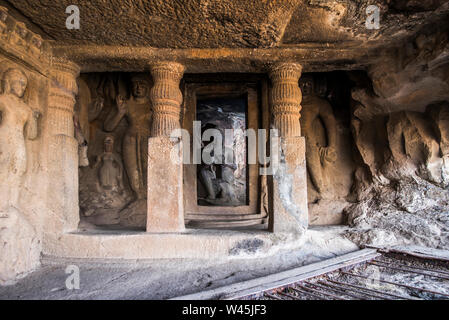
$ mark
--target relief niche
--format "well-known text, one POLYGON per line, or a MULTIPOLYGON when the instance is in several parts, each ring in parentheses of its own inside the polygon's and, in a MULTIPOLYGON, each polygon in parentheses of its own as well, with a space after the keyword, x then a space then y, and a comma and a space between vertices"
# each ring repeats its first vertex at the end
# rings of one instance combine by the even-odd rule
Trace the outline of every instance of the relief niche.
POLYGON ((311 224, 343 224, 343 210, 348 204, 346 199, 351 193, 353 166, 350 147, 351 143, 349 133, 344 122, 344 115, 339 113, 337 118, 332 103, 336 105, 342 105, 342 109, 349 108, 340 97, 331 97, 334 92, 342 92, 338 86, 333 85, 335 81, 328 81, 326 76, 320 75, 305 74, 300 80, 300 87, 303 95, 300 121, 302 132, 306 139, 306 157, 308 184, 308 195, 309 219, 311 224), (334 98, 335 102, 328 97, 334 98))
MULTIPOLYGON (((81 85, 78 101, 82 104, 79 108, 80 118, 84 118, 87 123, 88 130, 81 130, 86 125, 80 124, 80 132, 87 132, 88 137, 83 137, 88 144, 87 150, 89 166, 80 168, 80 202, 81 214, 86 226, 92 225, 120 225, 126 227, 145 227, 146 223, 147 201, 147 163, 148 139, 150 135, 151 115, 151 107, 149 96, 151 85, 150 78, 142 74, 112 74, 95 74, 83 75, 87 92, 83 93, 81 85), (92 96, 87 99, 82 96, 92 96), (87 116, 82 117, 81 112, 87 116)), ((80 148, 80 162, 83 153, 80 148)))

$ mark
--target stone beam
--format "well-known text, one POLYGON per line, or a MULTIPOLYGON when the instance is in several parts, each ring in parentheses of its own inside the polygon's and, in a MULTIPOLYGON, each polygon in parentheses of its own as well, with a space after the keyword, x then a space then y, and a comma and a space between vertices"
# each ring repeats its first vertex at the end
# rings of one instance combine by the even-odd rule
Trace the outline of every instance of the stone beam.
POLYGON ((59 45, 54 42, 53 47, 54 54, 65 57, 79 64, 82 72, 131 71, 139 72, 148 70, 148 64, 169 60, 178 62, 186 66, 186 73, 235 72, 258 73, 265 73, 273 62, 290 61, 301 61, 303 72, 363 69, 372 59, 369 48, 352 43, 334 44, 326 44, 318 46, 305 45, 301 47, 287 48, 289 47, 263 49, 237 48, 195 49, 174 49, 143 47, 104 46, 90 45, 79 45, 75 46, 59 45))

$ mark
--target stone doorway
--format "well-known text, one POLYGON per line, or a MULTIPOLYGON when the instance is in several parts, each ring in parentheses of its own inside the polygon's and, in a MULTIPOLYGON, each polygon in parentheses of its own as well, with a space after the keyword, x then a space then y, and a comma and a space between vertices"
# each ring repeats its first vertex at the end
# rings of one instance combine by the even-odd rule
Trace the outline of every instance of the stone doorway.
MULTIPOLYGON (((266 97, 267 92, 262 90, 262 86, 266 86, 266 80, 233 82, 225 82, 216 83, 212 81, 202 82, 196 77, 186 78, 184 89, 185 96, 184 105, 184 113, 182 125, 190 134, 193 145, 194 127, 194 120, 201 127, 200 131, 203 137, 206 130, 215 129, 222 133, 227 129, 232 133, 232 146, 226 146, 227 141, 222 141, 224 148, 229 147, 234 150, 233 158, 216 164, 205 164, 202 158, 200 164, 195 164, 193 160, 188 164, 184 164, 184 190, 185 218, 186 226, 192 228, 247 228, 266 229, 268 218, 268 194, 267 177, 259 175, 259 164, 248 163, 248 136, 243 135, 247 129, 253 129, 256 134, 258 129, 267 128, 268 108, 266 97)), ((208 144, 213 142, 212 137, 210 142, 203 141, 201 151, 208 144)))

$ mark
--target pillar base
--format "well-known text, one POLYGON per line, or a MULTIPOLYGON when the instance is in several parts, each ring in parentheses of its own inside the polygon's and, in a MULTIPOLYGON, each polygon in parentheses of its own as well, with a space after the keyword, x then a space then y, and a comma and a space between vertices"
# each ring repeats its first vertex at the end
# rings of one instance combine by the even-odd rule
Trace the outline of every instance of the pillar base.
POLYGON ((172 142, 168 136, 150 137, 148 143, 148 197, 147 224, 146 228, 147 232, 157 233, 172 232, 185 232, 183 200, 183 185, 182 181, 183 177, 182 150, 182 142, 172 142))
POLYGON ((302 234, 307 230, 308 224, 307 183, 305 153, 305 137, 282 137, 280 141, 280 149, 279 166, 273 177, 273 213, 270 222, 270 230, 276 233, 285 232, 289 233, 302 234))

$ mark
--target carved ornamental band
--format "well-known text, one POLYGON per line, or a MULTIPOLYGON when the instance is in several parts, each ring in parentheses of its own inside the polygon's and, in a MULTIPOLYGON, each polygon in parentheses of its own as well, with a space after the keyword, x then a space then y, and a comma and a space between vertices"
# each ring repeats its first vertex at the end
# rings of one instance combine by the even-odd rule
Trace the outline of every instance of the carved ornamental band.
POLYGON ((269 75, 272 82, 271 101, 271 108, 273 116, 273 127, 279 130, 279 135, 282 137, 297 137, 301 136, 300 121, 299 123, 302 95, 298 83, 301 74, 302 68, 300 64, 292 63, 280 63, 273 66, 270 70, 269 75))
POLYGON ((179 84, 184 72, 184 66, 178 63, 172 62, 161 62, 151 67, 151 73, 153 78, 154 84, 150 92, 153 110, 153 116, 151 132, 151 136, 168 136, 175 129, 180 127, 180 119, 182 98, 182 94, 179 88, 179 84))

